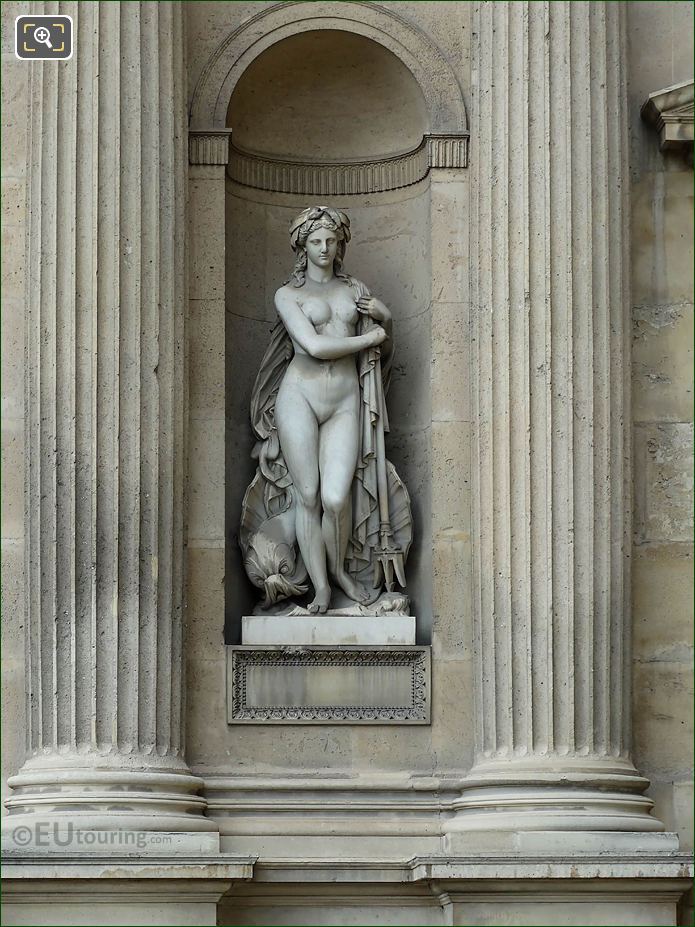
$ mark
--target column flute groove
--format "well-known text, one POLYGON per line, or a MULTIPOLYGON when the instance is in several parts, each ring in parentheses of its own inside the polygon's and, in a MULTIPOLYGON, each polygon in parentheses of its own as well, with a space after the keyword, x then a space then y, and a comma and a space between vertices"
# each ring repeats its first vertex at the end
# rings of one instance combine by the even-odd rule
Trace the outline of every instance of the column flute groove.
POLYGON ((650 813, 653 803, 642 795, 648 783, 637 773, 629 757, 629 482, 629 340, 626 258, 626 134, 622 4, 575 2, 480 2, 474 6, 473 169, 472 211, 473 403, 475 411, 475 618, 477 759, 446 830, 452 840, 461 831, 656 831, 664 828, 650 813))
POLYGON ((77 2, 34 4, 34 12, 72 15, 76 37, 74 59, 31 66, 27 315, 26 446, 28 756, 23 768, 12 778, 6 828, 46 821, 89 830, 168 831, 188 840, 191 852, 218 847, 216 825, 204 817, 205 801, 198 795, 202 782, 191 774, 183 756, 183 569, 185 418, 185 203, 187 156, 183 11, 180 3, 97 4, 77 2))

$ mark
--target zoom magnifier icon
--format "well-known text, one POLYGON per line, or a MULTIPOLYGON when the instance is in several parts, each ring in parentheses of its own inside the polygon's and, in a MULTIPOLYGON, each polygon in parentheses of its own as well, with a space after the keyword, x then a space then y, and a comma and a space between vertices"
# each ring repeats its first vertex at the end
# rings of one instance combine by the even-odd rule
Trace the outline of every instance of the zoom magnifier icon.
POLYGON ((46 45, 49 49, 53 48, 52 44, 50 40, 50 31, 46 27, 40 26, 34 31, 34 39, 35 41, 46 45))
POLYGON ((15 21, 15 54, 18 59, 32 61, 66 61, 73 56, 73 21, 69 15, 19 15, 15 21))

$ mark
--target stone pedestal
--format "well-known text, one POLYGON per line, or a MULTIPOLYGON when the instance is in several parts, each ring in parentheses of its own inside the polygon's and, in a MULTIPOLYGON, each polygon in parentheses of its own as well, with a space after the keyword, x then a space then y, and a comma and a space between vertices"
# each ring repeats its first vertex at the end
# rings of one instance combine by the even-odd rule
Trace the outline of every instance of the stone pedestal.
POLYGON ((60 9, 74 18, 75 59, 30 64, 30 88, 27 384, 27 471, 25 488, 27 537, 27 762, 11 782, 4 850, 88 854, 77 835, 104 833, 123 838, 99 843, 105 853, 127 856, 128 835, 172 834, 159 851, 176 855, 212 852, 219 846, 216 826, 204 816, 205 802, 184 758, 183 607, 185 420, 184 312, 186 293, 184 241, 186 158, 183 10, 179 3, 65 4, 60 9))
POLYGON ((3 923, 7 925, 113 925, 117 927, 132 925, 172 925, 205 927, 217 923, 217 903, 234 882, 252 878, 253 864, 248 859, 219 856, 203 865, 191 859, 173 862, 165 857, 140 861, 111 861, 94 854, 91 858, 68 863, 60 862, 13 861, 3 867, 3 923))
MULTIPOLYGON (((662 824, 650 815, 653 802, 642 794, 648 785, 630 761, 630 460, 629 369, 630 347, 624 36, 620 3, 545 3, 483 3, 476 7, 473 133, 477 149, 473 195, 473 399, 476 421, 474 511, 477 760, 446 829, 450 848, 471 841, 470 832, 496 832, 495 847, 512 846, 517 831, 563 831, 566 849, 585 832, 663 830, 662 824)), ((599 834, 594 845, 605 848, 605 837, 599 834)))
POLYGON ((242 644, 247 645, 397 645, 415 645, 416 619, 412 616, 366 616, 362 615, 318 616, 270 616, 255 615, 242 617, 242 644))
POLYGON ((242 618, 242 646, 227 647, 227 715, 229 723, 428 724, 430 719, 430 648, 414 646, 416 620, 413 616, 317 615, 255 615, 242 618))
POLYGON ((574 856, 566 860, 553 860, 544 855, 478 861, 470 858, 451 858, 443 862, 423 859, 415 861, 415 872, 419 878, 428 878, 443 908, 444 924, 470 927, 503 923, 529 927, 560 925, 583 927, 611 925, 677 925, 679 903, 688 885, 688 878, 682 860, 646 856, 641 859, 624 848, 623 853, 612 858, 574 856))

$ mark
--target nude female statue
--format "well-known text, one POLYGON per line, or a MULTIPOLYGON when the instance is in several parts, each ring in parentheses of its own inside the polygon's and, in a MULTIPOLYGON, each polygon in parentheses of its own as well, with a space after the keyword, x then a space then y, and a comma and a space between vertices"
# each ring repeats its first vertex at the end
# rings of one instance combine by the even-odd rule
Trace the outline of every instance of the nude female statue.
POLYGON ((326 612, 331 594, 326 567, 347 596, 357 602, 367 603, 370 595, 345 572, 344 561, 351 526, 349 499, 359 448, 359 387, 355 359, 359 351, 380 345, 387 339, 387 330, 378 324, 365 334, 355 335, 359 307, 380 323, 390 326, 392 317, 382 302, 370 296, 355 297, 345 279, 336 277, 334 268, 339 242, 345 247, 345 224, 339 224, 326 212, 320 218, 304 220, 310 227, 297 239, 304 242, 306 265, 304 284, 298 288, 293 280, 276 291, 275 306, 291 338, 295 352, 276 398, 275 415, 281 448, 297 493, 296 531, 300 550, 316 592, 309 611, 326 612))
MULTIPOLYGON (((365 285, 342 272, 343 259, 350 236, 350 221, 343 212, 327 207, 306 208, 291 225, 290 236, 296 259, 292 276, 274 295, 280 323, 275 329, 254 388, 251 418, 260 441, 255 451, 260 467, 245 499, 241 538, 247 571, 254 584, 265 587, 267 603, 307 590, 303 582, 307 573, 315 591, 307 609, 324 615, 331 601, 331 578, 351 601, 364 606, 378 597, 381 589, 371 589, 359 579, 358 559, 369 562, 379 524, 374 477, 369 475, 375 453, 371 434, 378 418, 383 430, 386 413, 382 392, 368 386, 378 348, 388 358, 392 314, 380 300, 370 295, 365 285), (248 517, 260 508, 262 489, 264 522, 248 517), (351 551, 353 570, 348 570, 348 546, 351 551), (301 556, 292 555, 295 538, 301 556)), ((408 494, 388 461, 390 485, 408 512, 401 520, 411 530, 408 494)))

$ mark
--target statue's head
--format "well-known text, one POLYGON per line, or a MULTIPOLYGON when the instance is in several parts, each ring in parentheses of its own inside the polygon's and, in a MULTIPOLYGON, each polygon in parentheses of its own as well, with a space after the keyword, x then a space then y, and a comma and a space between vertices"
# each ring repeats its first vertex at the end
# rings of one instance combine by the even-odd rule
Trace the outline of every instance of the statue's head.
POLYGON ((294 269, 289 281, 298 288, 304 285, 308 258, 307 251, 307 242, 312 234, 319 229, 324 229, 335 233, 336 241, 336 251, 333 264, 333 271, 336 276, 342 276, 341 270, 347 243, 350 239, 350 220, 344 212, 327 206, 312 206, 303 210, 290 225, 290 242, 296 257, 294 269))

